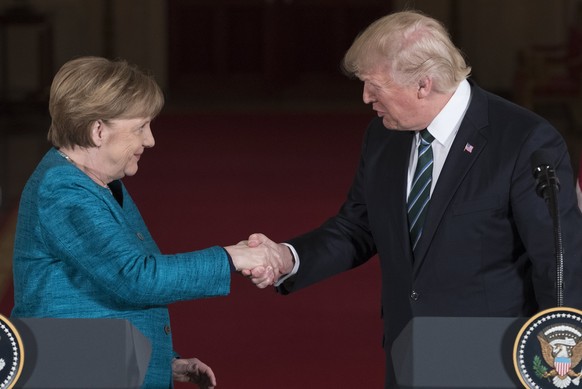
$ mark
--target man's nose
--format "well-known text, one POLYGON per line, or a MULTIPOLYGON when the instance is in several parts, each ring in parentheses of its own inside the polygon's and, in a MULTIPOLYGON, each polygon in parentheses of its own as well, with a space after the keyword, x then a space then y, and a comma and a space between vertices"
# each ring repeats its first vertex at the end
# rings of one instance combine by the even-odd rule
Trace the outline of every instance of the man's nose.
POLYGON ((365 83, 363 88, 363 92, 362 97, 365 104, 369 104, 374 102, 375 100, 374 94, 372 93, 366 83, 365 83))

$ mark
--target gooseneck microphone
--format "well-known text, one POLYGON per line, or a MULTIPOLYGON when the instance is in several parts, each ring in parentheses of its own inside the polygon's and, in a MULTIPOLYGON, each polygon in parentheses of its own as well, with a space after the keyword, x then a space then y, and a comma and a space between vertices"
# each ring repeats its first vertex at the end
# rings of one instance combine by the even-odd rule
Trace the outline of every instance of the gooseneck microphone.
POLYGON ((531 164, 534 177, 536 180, 536 193, 547 202, 550 200, 551 192, 557 193, 560 188, 560 183, 550 162, 550 155, 546 150, 540 149, 531 154, 531 164))
POLYGON ((563 294, 564 286, 563 282, 564 260, 561 226, 559 215, 558 197, 557 194, 560 188, 560 184, 551 163, 551 156, 548 151, 541 149, 536 151, 532 154, 530 159, 534 177, 536 181, 536 185, 535 189, 537 194, 544 199, 547 204, 549 212, 553 222, 554 242, 556 265, 556 284, 557 304, 558 308, 563 306, 563 294))

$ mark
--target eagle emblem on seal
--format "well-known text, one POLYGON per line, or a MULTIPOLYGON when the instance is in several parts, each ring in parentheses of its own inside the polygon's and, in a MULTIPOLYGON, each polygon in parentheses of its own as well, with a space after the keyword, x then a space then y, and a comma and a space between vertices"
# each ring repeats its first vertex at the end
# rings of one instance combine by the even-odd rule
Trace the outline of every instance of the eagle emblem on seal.
POLYGON ((566 388, 572 384, 579 386, 582 375, 582 369, 577 372, 574 370, 582 360, 582 331, 579 327, 568 324, 556 324, 547 327, 537 334, 537 338, 539 342, 543 359, 550 369, 542 365, 539 359, 535 368, 537 375, 541 378, 546 378, 552 382, 557 388, 566 388))

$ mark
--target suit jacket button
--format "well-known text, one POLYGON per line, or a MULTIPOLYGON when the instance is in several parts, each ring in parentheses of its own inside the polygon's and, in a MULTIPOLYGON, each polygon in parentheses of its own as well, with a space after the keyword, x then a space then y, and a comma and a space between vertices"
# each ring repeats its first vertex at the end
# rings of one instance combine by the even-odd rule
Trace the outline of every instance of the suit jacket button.
POLYGON ((413 290, 410 295, 410 297, 413 301, 417 301, 419 299, 420 295, 419 293, 413 290))
POLYGON ((139 232, 136 234, 138 238, 139 239, 143 241, 144 240, 144 236, 139 232))
POLYGON ((169 325, 165 325, 164 327, 164 331, 168 336, 171 332, 171 329, 169 325))

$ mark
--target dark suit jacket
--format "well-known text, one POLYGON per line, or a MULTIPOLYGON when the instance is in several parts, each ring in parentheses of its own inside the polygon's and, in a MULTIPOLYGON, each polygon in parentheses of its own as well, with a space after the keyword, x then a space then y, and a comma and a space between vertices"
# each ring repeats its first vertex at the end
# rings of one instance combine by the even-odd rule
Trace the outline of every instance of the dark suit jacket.
POLYGON ((280 293, 289 293, 362 264, 378 252, 382 271, 382 304, 388 383, 391 379, 390 345, 413 316, 461 316, 494 317, 530 316, 539 310, 555 306, 555 259, 552 221, 546 203, 536 195, 530 157, 537 149, 549 149, 560 184, 559 202, 565 257, 565 305, 582 309, 582 215, 577 207, 572 167, 563 138, 547 121, 532 113, 486 91, 471 83, 472 96, 470 104, 433 192, 417 257, 413 259, 407 228, 406 200, 407 172, 413 137, 412 132, 392 131, 384 128, 380 117, 372 120, 365 135, 359 166, 347 199, 339 213, 317 229, 289 241, 298 252, 301 262, 298 273, 280 287, 280 293))

